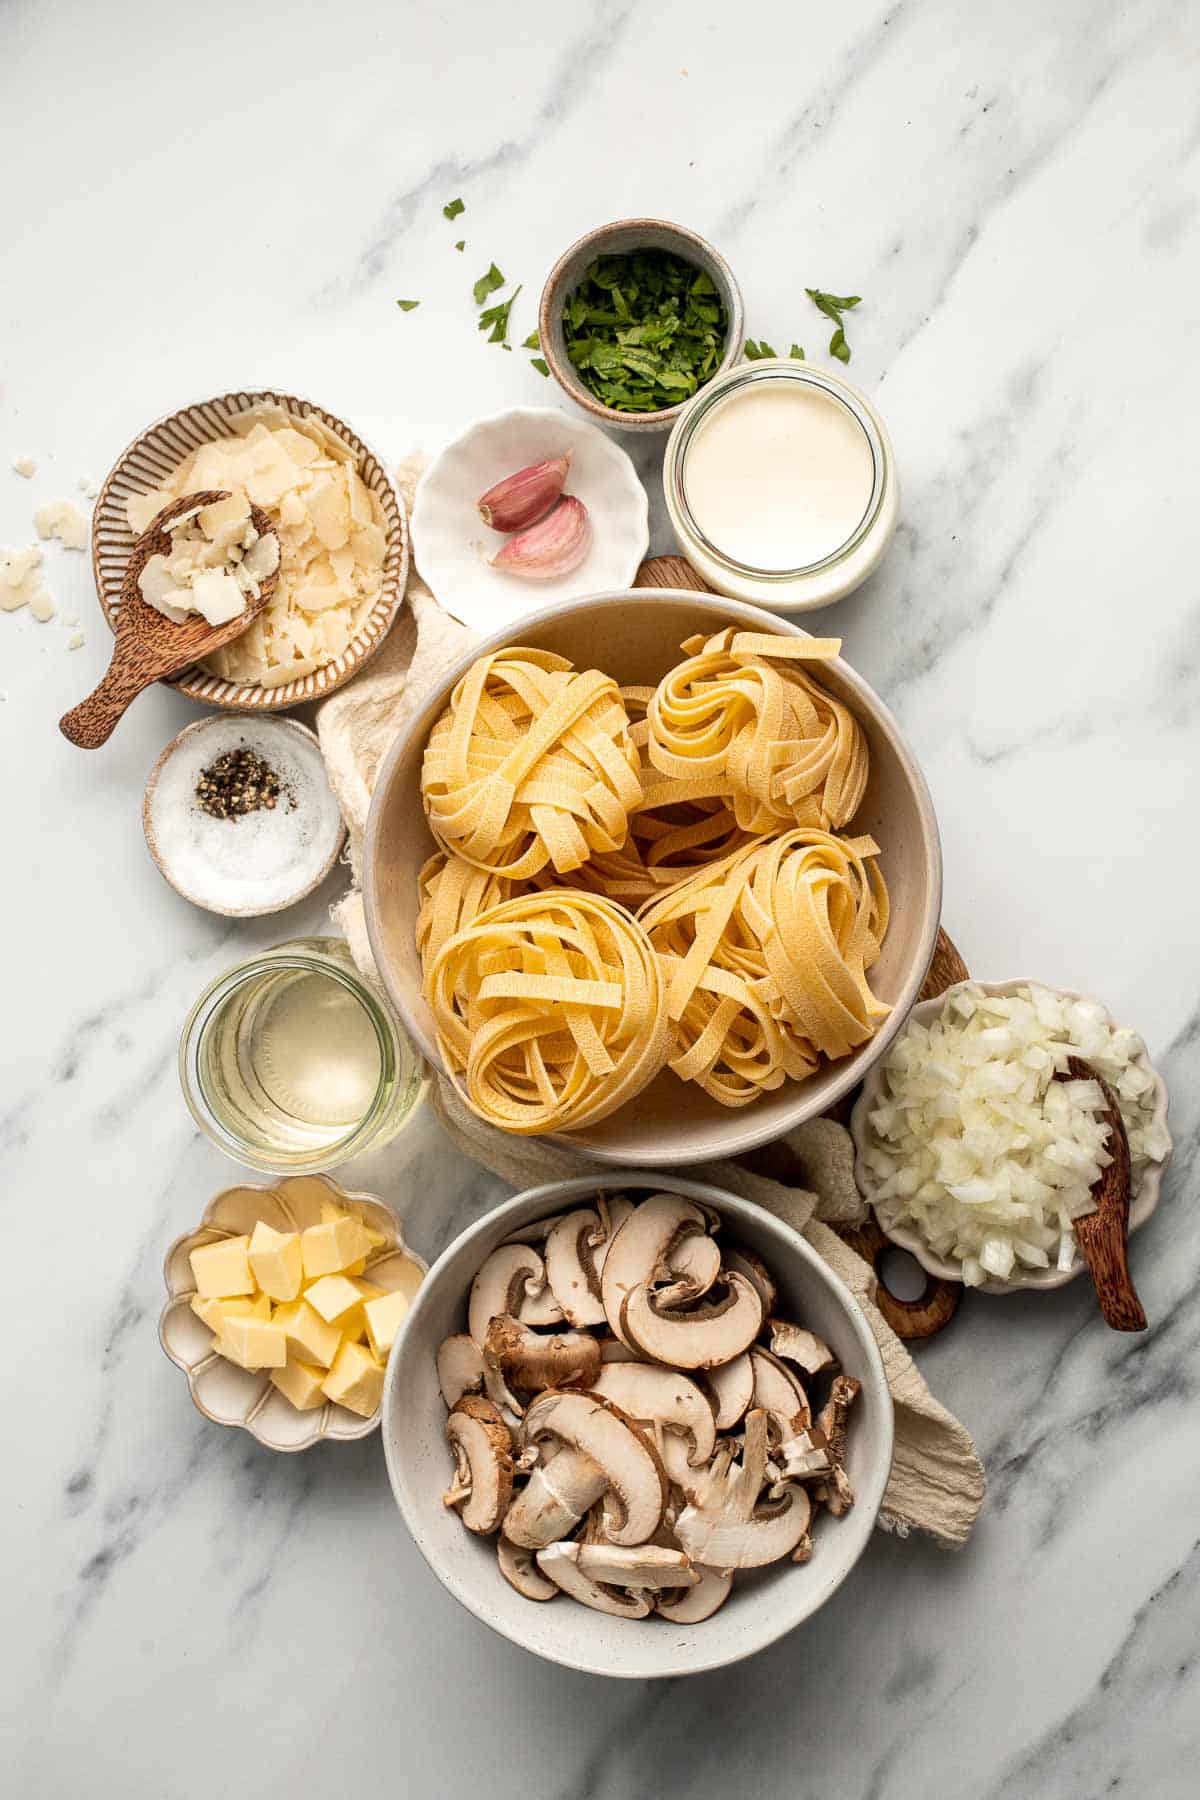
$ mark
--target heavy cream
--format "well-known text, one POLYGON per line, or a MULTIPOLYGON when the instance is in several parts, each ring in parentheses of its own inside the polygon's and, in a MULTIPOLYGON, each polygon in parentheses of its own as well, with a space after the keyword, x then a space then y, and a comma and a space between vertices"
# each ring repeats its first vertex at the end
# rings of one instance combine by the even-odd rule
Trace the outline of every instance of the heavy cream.
POLYGON ((878 566, 898 518, 898 487, 893 453, 885 426, 867 397, 841 375, 790 358, 746 362, 714 380, 680 413, 668 444, 664 467, 664 494, 681 551, 709 586, 729 596, 789 612, 824 606, 853 590, 878 566))
POLYGON ((776 381, 760 380, 729 394, 700 422, 688 446, 683 475, 684 491, 693 517, 706 539, 727 557, 750 568, 779 572, 810 567, 837 553, 856 533, 871 503, 875 472, 871 447, 861 423, 840 399, 822 388, 786 378, 776 381))

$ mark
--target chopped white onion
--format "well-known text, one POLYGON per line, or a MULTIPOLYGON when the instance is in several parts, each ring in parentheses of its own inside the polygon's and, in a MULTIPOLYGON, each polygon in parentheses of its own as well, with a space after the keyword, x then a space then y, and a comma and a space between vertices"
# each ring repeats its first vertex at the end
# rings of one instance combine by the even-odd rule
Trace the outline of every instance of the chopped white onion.
POLYGON ((1072 1055, 1089 1062, 1114 1089, 1129 1141, 1134 1195, 1146 1165, 1166 1156, 1165 1134, 1154 1124, 1154 1082, 1143 1061, 1144 1045, 1135 1031, 1110 1027, 1101 1008, 1091 1001, 1072 1001, 1041 987, 1024 987, 1012 996, 991 996, 969 983, 956 992, 929 1026, 913 1021, 892 1047, 883 1067, 884 1095, 869 1115, 870 1139, 864 1157, 871 1199, 885 1228, 912 1224, 937 1254, 961 1262, 965 1284, 1008 1278, 1022 1267, 1071 1269, 1077 1254, 1071 1220, 1092 1210, 1090 1188, 1111 1160, 1103 1099, 1095 1080, 1053 1080, 1072 1055))

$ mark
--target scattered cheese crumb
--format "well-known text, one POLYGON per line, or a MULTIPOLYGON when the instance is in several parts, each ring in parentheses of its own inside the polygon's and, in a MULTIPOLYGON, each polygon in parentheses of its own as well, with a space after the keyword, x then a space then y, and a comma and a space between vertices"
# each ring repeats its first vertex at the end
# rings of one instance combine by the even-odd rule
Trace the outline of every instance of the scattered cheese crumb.
POLYGON ((83 475, 78 478, 77 484, 78 488, 87 498, 92 499, 97 497, 99 490, 98 486, 90 476, 83 475))
POLYGON ((79 619, 77 614, 71 613, 63 615, 63 625, 69 627, 74 627, 79 625, 79 619))
POLYGON ((72 651, 76 650, 84 645, 86 641, 86 637, 84 631, 76 631, 70 638, 67 645, 67 650, 72 651))
POLYGON ((55 606, 41 579, 42 550, 35 544, 19 550, 0 549, 0 611, 13 611, 27 605, 33 617, 43 624, 55 615, 55 606))
POLYGON ((88 520, 70 501, 60 499, 47 502, 35 512, 34 523, 39 537, 44 540, 56 538, 68 549, 84 551, 88 543, 88 520))
POLYGON ((37 465, 35 459, 26 453, 15 457, 11 465, 14 472, 25 479, 30 479, 36 472, 37 465))

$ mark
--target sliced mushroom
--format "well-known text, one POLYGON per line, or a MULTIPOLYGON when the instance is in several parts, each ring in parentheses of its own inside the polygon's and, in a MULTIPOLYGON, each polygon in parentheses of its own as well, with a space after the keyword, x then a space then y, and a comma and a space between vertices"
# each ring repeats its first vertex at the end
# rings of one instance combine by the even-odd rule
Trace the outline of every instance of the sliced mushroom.
POLYGON ((615 1337, 607 1336, 599 1340, 602 1365, 623 1362, 638 1362, 642 1360, 638 1352, 615 1337))
POLYGON ((484 1384, 484 1365, 481 1349, 468 1334, 455 1334, 444 1340, 436 1354, 436 1370, 439 1387, 447 1407, 451 1410, 464 1395, 481 1392, 484 1384))
POLYGON ((811 1411, 803 1385, 774 1354, 755 1344, 749 1352, 754 1378, 752 1406, 764 1409, 778 1419, 782 1435, 786 1438, 811 1423, 811 1411))
POLYGON ((728 1363, 707 1370, 701 1379, 712 1392, 716 1407, 716 1423, 718 1431, 729 1431, 740 1421, 751 1405, 754 1386, 754 1369, 748 1352, 744 1352, 728 1363))
POLYGON ((720 1248, 712 1237, 690 1235, 683 1238, 666 1253, 665 1268, 675 1278, 662 1287, 659 1296, 663 1304, 674 1307, 700 1298, 709 1291, 721 1273, 722 1260, 720 1248))
POLYGON ((503 1241, 504 1246, 515 1244, 537 1245, 543 1244, 553 1228, 566 1214, 555 1214, 520 1227, 509 1234, 503 1241))
POLYGON ((817 1425, 827 1443, 832 1469, 820 1493, 829 1511, 838 1518, 853 1505, 854 1495, 845 1467, 847 1413, 861 1391, 861 1384, 851 1376, 839 1375, 833 1378, 829 1397, 817 1420, 817 1425))
POLYGON ((444 1497, 444 1505, 459 1510, 463 1523, 472 1531, 485 1536, 497 1529, 510 1503, 513 1485, 512 1436, 496 1408, 487 1400, 477 1396, 464 1396, 451 1412, 444 1431, 456 1457, 456 1478, 444 1497))
POLYGON ((701 1369, 722 1366, 747 1349, 756 1336, 763 1318, 762 1302, 748 1280, 731 1271, 700 1305, 685 1311, 662 1308, 654 1290, 642 1285, 627 1291, 621 1305, 621 1335, 653 1360, 681 1369, 701 1369))
POLYGON ((496 1368, 507 1383, 531 1393, 553 1388, 591 1387, 601 1368, 599 1344, 586 1332, 572 1331, 554 1334, 541 1334, 509 1315, 498 1315, 489 1321, 483 1349, 483 1364, 496 1368))
POLYGON ((674 1528, 679 1542, 693 1563, 724 1570, 763 1566, 793 1553, 807 1533, 813 1509, 804 1488, 785 1482, 776 1490, 777 1497, 764 1504, 761 1499, 767 1464, 767 1414, 757 1408, 748 1414, 742 1460, 717 1467, 701 1505, 689 1505, 680 1515, 674 1528))
POLYGON ((556 1598, 561 1589, 541 1573, 536 1564, 533 1551, 528 1548, 514 1544, 502 1534, 497 1543, 499 1569, 503 1576, 515 1590, 527 1599, 543 1602, 556 1598))
POLYGON ((739 1248, 727 1248, 723 1255, 724 1268, 733 1270, 744 1276, 757 1291, 762 1302, 764 1318, 769 1317, 773 1310, 777 1296, 776 1285, 764 1263, 755 1253, 739 1248))
POLYGON ((546 1239, 544 1252, 546 1272, 552 1291, 567 1320, 576 1327, 604 1324, 605 1312, 600 1296, 600 1274, 595 1252, 606 1240, 598 1212, 589 1207, 570 1212, 557 1220, 546 1239))
POLYGON ((836 1366, 837 1360, 829 1346, 811 1331, 781 1319, 771 1318, 767 1321, 770 1332, 770 1348, 775 1355, 795 1364, 808 1375, 816 1375, 836 1366))
POLYGON ((597 1268, 602 1270, 609 1249, 617 1233, 635 1209, 635 1203, 625 1195, 608 1196, 600 1192, 596 1197, 596 1205, 604 1235, 601 1244, 597 1246, 596 1255, 597 1268))
POLYGON ((681 1551, 650 1545, 622 1549, 612 1545, 560 1541, 537 1553, 538 1566, 563 1590, 594 1609, 624 1617, 645 1617, 652 1608, 646 1594, 665 1589, 674 1590, 698 1585, 701 1578, 681 1551))
POLYGON ((472 1284, 468 1307, 468 1333, 482 1350, 490 1320, 497 1315, 509 1314, 531 1325, 550 1325, 562 1322, 563 1314, 548 1285, 543 1259, 531 1246, 519 1243, 503 1244, 486 1260, 472 1284))
POLYGON ((731 1572, 702 1567, 696 1571, 700 1578, 694 1587, 664 1593, 655 1606, 655 1612, 674 1623, 685 1624, 699 1623, 713 1615, 727 1599, 732 1587, 733 1577, 731 1572))
POLYGON ((626 1339, 621 1324, 621 1308, 626 1295, 637 1286, 652 1286, 666 1277, 670 1268, 669 1258, 684 1239, 707 1233, 708 1217, 699 1206, 680 1196, 663 1193, 652 1196, 634 1209, 614 1236, 602 1268, 601 1295, 609 1326, 618 1337, 626 1339))
POLYGON ((563 1537, 572 1530, 607 1489, 609 1477, 587 1454, 573 1447, 564 1447, 533 1469, 526 1485, 511 1503, 504 1519, 504 1535, 520 1548, 538 1549, 563 1537))
POLYGON ((832 1469, 828 1445, 821 1429, 806 1426, 781 1442, 775 1455, 778 1472, 775 1480, 808 1480, 829 1475, 832 1469))
POLYGON ((657 1364, 636 1362, 614 1362, 603 1366, 592 1384, 593 1391, 614 1402, 636 1422, 658 1428, 655 1433, 656 1444, 660 1443, 658 1431, 663 1431, 663 1440, 679 1437, 686 1463, 694 1467, 706 1464, 714 1452, 716 1436, 715 1416, 712 1405, 697 1383, 682 1374, 657 1364))
POLYGON ((645 1543, 660 1526, 668 1495, 668 1482, 661 1461, 651 1443, 618 1406, 596 1394, 554 1390, 535 1398, 526 1413, 523 1430, 526 1443, 548 1435, 585 1454, 604 1473, 606 1485, 606 1532, 611 1543, 627 1546, 645 1543))

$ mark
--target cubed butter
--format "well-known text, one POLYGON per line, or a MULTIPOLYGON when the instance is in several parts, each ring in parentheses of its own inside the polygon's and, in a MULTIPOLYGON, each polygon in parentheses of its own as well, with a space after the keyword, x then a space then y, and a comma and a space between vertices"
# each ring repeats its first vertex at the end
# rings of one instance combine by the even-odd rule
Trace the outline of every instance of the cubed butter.
POLYGON ((193 1311, 214 1331, 219 1331, 223 1320, 229 1317, 251 1317, 269 1321, 271 1317, 271 1303, 265 1294, 219 1300, 195 1294, 191 1302, 193 1311))
POLYGON ((295 1299, 300 1291, 302 1279, 302 1262, 299 1232, 279 1233, 260 1219, 249 1242, 248 1257, 250 1268, 260 1290, 274 1301, 288 1302, 295 1299))
POLYGON ((245 1235, 223 1239, 191 1250, 189 1258, 198 1293, 204 1297, 221 1298, 253 1294, 255 1285, 248 1258, 249 1238, 245 1235))
POLYGON ((342 1334, 337 1326, 326 1322, 303 1298, 274 1308, 273 1321, 284 1328, 289 1358, 326 1367, 332 1363, 342 1340, 342 1334))
POLYGON ((252 1370, 284 1367, 287 1361, 286 1336, 283 1327, 275 1323, 248 1317, 225 1317, 216 1343, 219 1352, 244 1368, 252 1370))
POLYGON ((299 1411, 312 1410, 324 1404, 325 1396, 322 1390, 322 1384, 326 1371, 322 1368, 289 1358, 283 1368, 272 1368, 269 1379, 299 1411))
POLYGON ((308 1280, 339 1273, 366 1255, 371 1247, 364 1229, 358 1219, 344 1215, 306 1229, 301 1235, 301 1244, 304 1278, 308 1280))
POLYGON ((372 1416, 381 1403, 385 1372, 368 1349, 359 1343, 348 1342, 343 1344, 322 1384, 323 1392, 330 1400, 364 1417, 372 1416))
POLYGON ((352 1324, 361 1325, 361 1310, 364 1298, 359 1284, 341 1274, 332 1274, 320 1278, 307 1287, 304 1297, 308 1303, 327 1323, 336 1325, 343 1331, 352 1324))
POLYGON ((392 1292, 365 1301, 364 1310, 368 1344, 377 1357, 386 1360, 399 1326, 409 1308, 409 1301, 406 1295, 400 1292, 392 1292))

